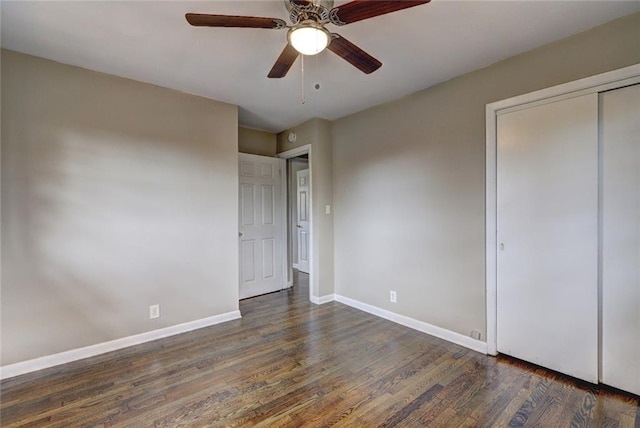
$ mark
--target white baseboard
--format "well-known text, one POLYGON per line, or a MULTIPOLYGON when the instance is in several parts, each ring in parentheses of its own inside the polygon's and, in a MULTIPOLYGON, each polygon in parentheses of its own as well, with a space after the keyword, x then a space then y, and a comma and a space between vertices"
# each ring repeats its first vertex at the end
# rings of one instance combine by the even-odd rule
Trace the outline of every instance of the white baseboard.
POLYGON ((41 357, 0 367, 0 379, 5 379, 86 358, 151 341, 213 325, 241 318, 241 314, 239 310, 229 312, 144 333, 134 335, 106 342, 75 349, 51 355, 41 357))
POLYGON ((321 297, 310 296, 310 301, 315 304, 318 305, 324 304, 335 300, 335 295, 333 294, 329 294, 331 295, 319 296, 321 297))
MULTIPOLYGON (((20 375, 90 357, 174 335, 241 318, 240 311, 236 310, 226 313, 135 335, 102 343, 29 360, 0 367, 0 379, 6 379, 20 375)), ((318 297, 310 296, 311 302, 318 305, 325 304, 334 300, 363 311, 397 323, 484 354, 487 354, 487 343, 417 320, 346 297, 334 294, 318 297)))
POLYGON ((439 338, 487 355, 487 344, 483 342, 443 328, 383 309, 346 297, 335 294, 334 297, 336 301, 377 316, 419 331, 439 338))

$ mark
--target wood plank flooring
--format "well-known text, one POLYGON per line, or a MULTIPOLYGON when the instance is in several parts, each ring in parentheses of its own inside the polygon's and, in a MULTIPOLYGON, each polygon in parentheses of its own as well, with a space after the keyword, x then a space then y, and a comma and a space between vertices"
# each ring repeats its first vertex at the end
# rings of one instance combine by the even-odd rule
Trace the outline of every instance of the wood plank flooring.
POLYGON ((324 427, 328 426, 383 427, 502 427, 538 426, 543 427, 640 427, 640 408, 638 397, 598 387, 510 358, 485 356, 334 302, 319 306, 309 303, 307 277, 301 273, 299 283, 293 289, 241 301, 242 319, 3 381, 1 386, 0 424, 4 427, 77 427, 81 426, 166 427, 252 426, 265 427, 324 427))

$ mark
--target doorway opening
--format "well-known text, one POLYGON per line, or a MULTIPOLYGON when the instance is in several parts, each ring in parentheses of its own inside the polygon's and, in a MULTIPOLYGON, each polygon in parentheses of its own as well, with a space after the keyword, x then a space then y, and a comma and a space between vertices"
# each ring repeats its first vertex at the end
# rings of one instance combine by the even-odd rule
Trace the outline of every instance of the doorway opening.
POLYGON ((285 208, 287 215, 286 240, 287 246, 286 257, 287 261, 286 265, 287 285, 292 287, 295 280, 308 278, 310 300, 316 294, 315 285, 313 279, 313 208, 312 181, 313 183, 311 145, 306 145, 278 154, 278 157, 286 160, 286 189, 285 208))
POLYGON ((287 160, 288 183, 287 195, 288 213, 289 253, 292 263, 292 268, 308 275, 310 262, 309 257, 309 235, 310 231, 309 204, 310 189, 309 184, 309 176, 308 155, 303 155, 298 157, 292 158, 287 160))

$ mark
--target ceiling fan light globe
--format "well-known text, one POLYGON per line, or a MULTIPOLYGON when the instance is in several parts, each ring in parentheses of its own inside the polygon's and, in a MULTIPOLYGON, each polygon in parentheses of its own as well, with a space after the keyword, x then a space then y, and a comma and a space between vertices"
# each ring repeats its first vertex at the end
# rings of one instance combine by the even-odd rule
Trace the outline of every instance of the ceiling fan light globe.
POLYGON ((315 55, 323 51, 328 45, 330 41, 330 36, 328 31, 321 27, 311 26, 301 26, 290 30, 288 34, 289 43, 300 53, 304 55, 315 55))

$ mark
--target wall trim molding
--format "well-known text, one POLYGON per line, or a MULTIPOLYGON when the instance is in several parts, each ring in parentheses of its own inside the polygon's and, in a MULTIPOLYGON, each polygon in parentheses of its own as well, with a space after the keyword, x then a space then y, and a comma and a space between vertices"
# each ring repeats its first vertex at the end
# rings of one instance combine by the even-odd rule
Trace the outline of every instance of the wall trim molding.
POLYGON ((336 294, 334 296, 336 301, 371 314, 435 337, 464 347, 479 352, 483 354, 487 354, 487 345, 486 343, 440 327, 399 314, 340 295, 336 294))
POLYGON ((311 302, 317 305, 320 305, 331 302, 337 299, 335 298, 336 294, 330 294, 328 295, 318 297, 314 296, 310 296, 310 298, 311 302))
POLYGON ((229 312, 175 325, 114 340, 45 356, 0 367, 0 379, 5 379, 67 363, 91 357, 136 345, 214 325, 241 318, 241 314, 239 310, 229 312))
POLYGON ((640 83, 640 63, 630 66, 547 88, 540 90, 487 104, 485 110, 486 129, 485 162, 486 166, 485 185, 485 252, 486 316, 487 352, 491 355, 497 355, 497 227, 497 117, 502 113, 587 94, 609 90, 633 84, 640 83))

